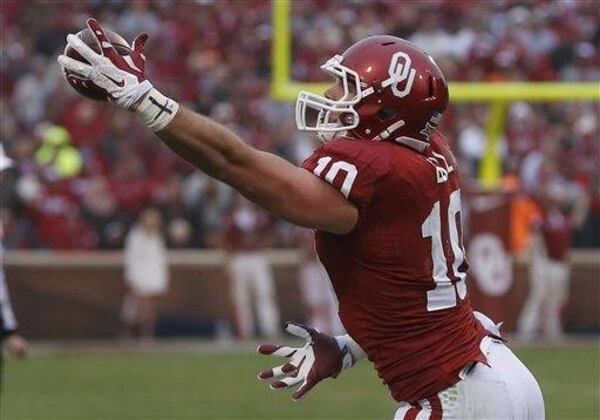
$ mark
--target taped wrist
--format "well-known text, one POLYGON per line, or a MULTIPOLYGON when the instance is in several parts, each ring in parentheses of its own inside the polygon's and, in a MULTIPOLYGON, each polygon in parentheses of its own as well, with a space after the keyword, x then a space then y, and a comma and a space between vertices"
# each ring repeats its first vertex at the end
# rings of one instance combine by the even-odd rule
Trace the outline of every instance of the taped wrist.
POLYGON ((138 113, 145 124, 154 131, 160 131, 168 125, 175 116, 180 105, 175 101, 163 95, 157 90, 152 88, 145 96, 137 108, 135 113, 138 113))
POLYGON ((346 335, 336 336, 335 338, 342 354, 342 371, 354 365, 360 360, 365 357, 365 353, 355 341, 347 334, 346 335))

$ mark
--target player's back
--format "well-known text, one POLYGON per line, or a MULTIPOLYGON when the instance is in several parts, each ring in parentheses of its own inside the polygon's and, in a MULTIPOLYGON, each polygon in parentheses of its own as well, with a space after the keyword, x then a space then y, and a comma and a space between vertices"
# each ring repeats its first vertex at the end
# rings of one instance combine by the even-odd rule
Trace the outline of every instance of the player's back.
POLYGON ((305 163, 305 167, 339 188, 360 210, 359 222, 351 233, 341 236, 318 232, 316 236, 318 254, 330 275, 340 303, 340 317, 349 334, 361 345, 396 399, 400 401, 413 401, 435 394, 458 380, 457 373, 471 361, 484 360, 478 346, 485 332, 475 319, 466 296, 465 281, 467 266, 464 256, 460 218, 460 182, 455 161, 444 139, 436 134, 425 151, 416 150, 423 142, 406 145, 346 140, 337 140, 324 145, 305 163))

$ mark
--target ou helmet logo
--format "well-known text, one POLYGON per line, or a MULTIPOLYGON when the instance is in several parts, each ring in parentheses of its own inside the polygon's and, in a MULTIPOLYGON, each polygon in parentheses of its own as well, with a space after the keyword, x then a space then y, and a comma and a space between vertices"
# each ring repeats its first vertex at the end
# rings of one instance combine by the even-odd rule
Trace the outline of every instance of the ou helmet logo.
POLYGON ((395 96, 402 98, 410 93, 416 73, 415 69, 411 67, 411 59, 409 55, 401 51, 395 53, 392 57, 389 69, 389 79, 382 83, 383 87, 391 85, 391 89, 395 96), (405 88, 399 89, 399 85, 406 80, 405 88))

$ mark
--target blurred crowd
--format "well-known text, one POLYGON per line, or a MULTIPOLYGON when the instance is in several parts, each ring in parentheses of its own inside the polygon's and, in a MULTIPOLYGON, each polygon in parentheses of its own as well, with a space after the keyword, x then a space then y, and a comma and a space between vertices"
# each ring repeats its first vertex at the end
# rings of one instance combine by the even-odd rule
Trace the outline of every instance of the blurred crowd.
MULTIPOLYGON (((3 0, 0 15, 1 143, 16 165, 2 175, 1 189, 5 247, 14 248, 89 249, 121 248, 128 229, 143 209, 153 206, 162 213, 168 247, 222 247, 224 226, 236 197, 229 188, 204 176, 166 150, 133 116, 79 96, 65 83, 55 58, 64 47, 66 34, 82 30, 89 15, 130 40, 141 30, 152 34, 147 49, 149 79, 168 95, 230 127, 255 147, 276 153, 293 162, 302 161, 315 147, 312 138, 296 132, 291 105, 270 100, 271 2, 259 0, 61 1, 3 0)), ((293 78, 304 81, 323 81, 319 65, 349 44, 368 35, 386 33, 407 38, 434 55, 450 81, 597 81, 600 77, 598 46, 600 42, 600 12, 595 0, 533 2, 501 1, 423 0, 404 7, 394 0, 380 1, 305 0, 293 2, 293 78)), ((599 246, 600 210, 600 152, 596 104, 590 103, 537 104, 520 102, 509 105, 501 150, 505 174, 502 185, 518 194, 541 195, 551 185, 560 185, 570 192, 566 204, 585 198, 590 209, 575 241, 582 246, 599 246)), ((485 149, 486 104, 454 105, 444 114, 442 129, 453 143, 465 177, 473 184, 485 149)), ((297 242, 297 235, 284 223, 273 223, 273 246, 290 246, 297 242)))

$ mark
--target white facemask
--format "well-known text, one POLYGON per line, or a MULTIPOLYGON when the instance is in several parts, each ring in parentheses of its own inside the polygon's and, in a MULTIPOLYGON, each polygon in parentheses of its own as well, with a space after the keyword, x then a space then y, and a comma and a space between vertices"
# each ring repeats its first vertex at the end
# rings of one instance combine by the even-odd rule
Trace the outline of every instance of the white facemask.
POLYGON ((343 96, 337 100, 329 99, 323 96, 304 91, 299 93, 296 104, 296 122, 298 130, 316 132, 320 140, 327 141, 343 135, 348 131, 357 127, 359 123, 359 116, 353 107, 360 101, 363 96, 360 83, 360 79, 357 73, 341 64, 343 59, 342 55, 336 55, 324 64, 321 69, 341 82, 344 92, 343 96), (340 115, 344 115, 344 121, 340 121, 340 115))

